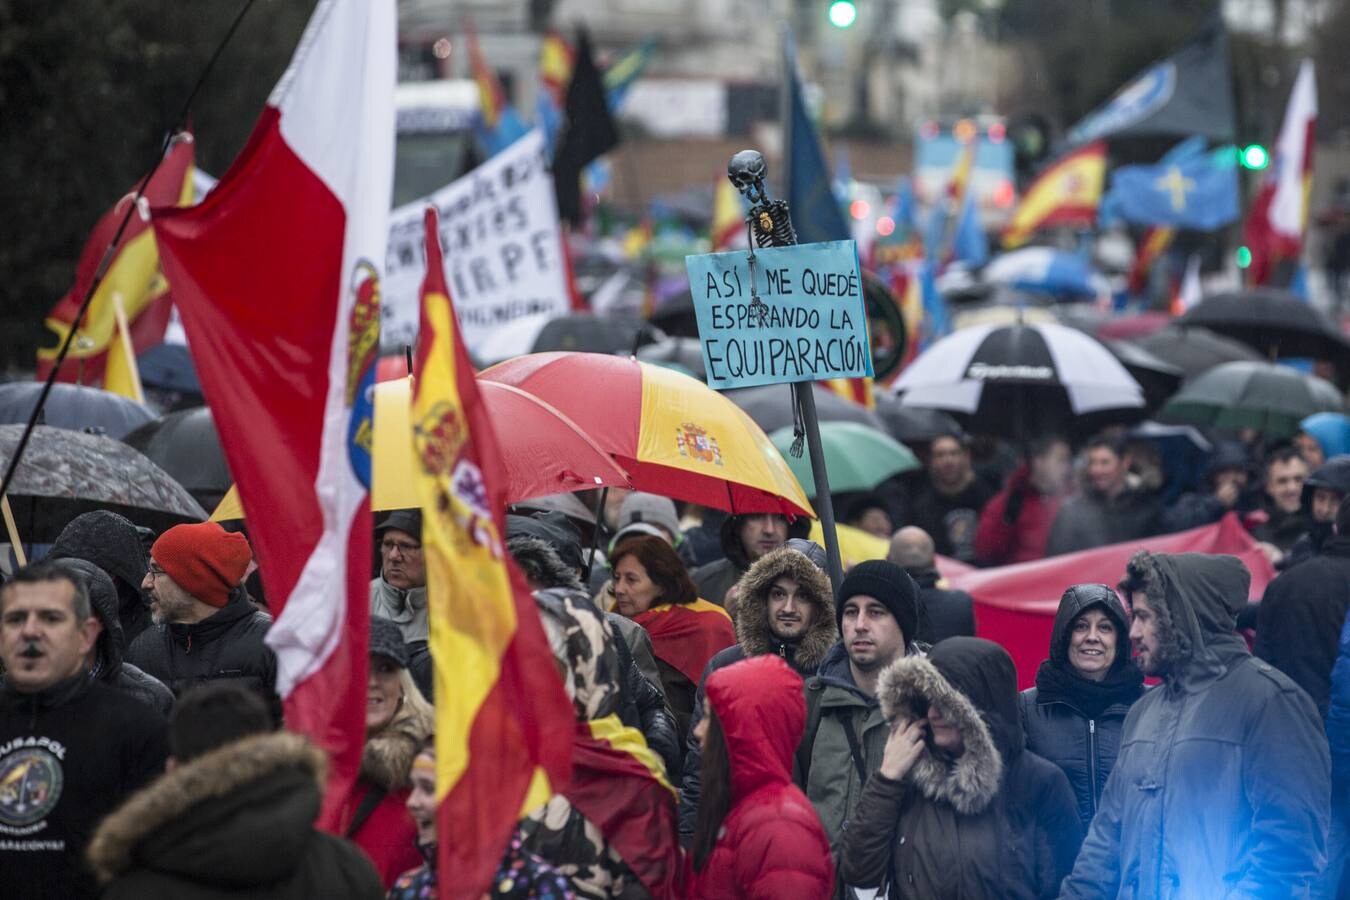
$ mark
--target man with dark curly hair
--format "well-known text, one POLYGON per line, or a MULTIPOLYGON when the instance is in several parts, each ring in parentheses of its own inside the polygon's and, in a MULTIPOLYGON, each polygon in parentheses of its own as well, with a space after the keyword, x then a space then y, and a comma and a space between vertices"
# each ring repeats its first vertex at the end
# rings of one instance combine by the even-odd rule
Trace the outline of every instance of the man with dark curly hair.
POLYGON ((1119 755, 1073 871, 1063 884, 1061 898, 1175 896, 1307 897, 1326 863, 1330 786, 1328 747, 1315 706, 1305 692, 1277 669, 1253 657, 1234 630, 1237 612, 1246 605, 1251 574, 1235 556, 1140 553, 1132 556, 1120 587, 1131 603, 1131 637, 1142 672, 1163 679, 1133 706, 1124 724, 1119 755))

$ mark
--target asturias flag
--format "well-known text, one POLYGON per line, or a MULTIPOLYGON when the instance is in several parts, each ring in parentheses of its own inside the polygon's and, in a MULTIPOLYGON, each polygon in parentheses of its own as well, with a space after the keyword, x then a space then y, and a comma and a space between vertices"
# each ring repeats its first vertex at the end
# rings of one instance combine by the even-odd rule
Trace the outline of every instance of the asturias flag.
POLYGON ((1058 226, 1089 227, 1094 224, 1101 196, 1106 165, 1106 148, 1104 142, 1098 141, 1073 151, 1046 168, 1026 190, 1003 235, 1003 245, 1009 249, 1026 243, 1037 230, 1058 226))
MULTIPOLYGON (((136 352, 142 352, 162 342, 172 309, 167 284, 160 270, 159 255, 149 220, 138 210, 131 215, 58 375, 58 380, 94 384, 102 379, 117 328, 113 297, 120 294, 136 352)), ((44 325, 56 335, 54 345, 37 351, 36 378, 45 380, 74 321, 106 251, 118 229, 133 195, 127 194, 99 218, 87 240, 77 264, 74 284, 49 312, 44 325)), ((178 135, 142 194, 148 207, 189 205, 193 198, 194 144, 190 133, 178 135)))
POLYGON ((266 640, 278 656, 277 684, 289 728, 308 735, 329 753, 332 765, 322 824, 339 830, 365 740, 367 647, 372 525, 368 497, 373 380, 379 337, 379 284, 387 246, 393 167, 396 12, 394 0, 321 0, 245 148, 213 191, 197 207, 153 210, 156 238, 229 465, 238 486, 274 619, 266 640))
MULTIPOLYGON (((553 788, 564 788, 569 777, 575 716, 557 673, 539 615, 524 578, 505 551, 506 473, 446 286, 435 210, 426 212, 426 260, 412 416, 414 458, 409 460, 423 508, 423 549, 427 575, 431 651, 435 670, 439 872, 441 897, 476 899, 485 895, 529 793, 535 767, 541 767, 553 788)), ((548 794, 529 798, 543 804, 548 794)))
POLYGON ((1238 182, 1235 156, 1232 146, 1206 152, 1204 137, 1194 137, 1183 142, 1171 151, 1158 164, 1120 167, 1112 173, 1110 190, 1103 203, 1121 218, 1136 224, 1159 225, 1207 231, 1228 225, 1238 217, 1238 182))

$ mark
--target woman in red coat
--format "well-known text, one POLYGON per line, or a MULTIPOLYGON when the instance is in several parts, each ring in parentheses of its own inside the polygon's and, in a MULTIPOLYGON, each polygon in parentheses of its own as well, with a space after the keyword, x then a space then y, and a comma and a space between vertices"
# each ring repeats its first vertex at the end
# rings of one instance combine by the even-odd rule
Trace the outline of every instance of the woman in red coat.
POLYGON ((706 679, 706 714, 694 731, 702 743, 702 790, 697 811, 687 897, 705 900, 724 898, 826 900, 833 894, 834 872, 828 840, 811 803, 791 779, 793 756, 805 728, 805 705, 802 679, 778 656, 764 654, 716 671, 706 679))
POLYGON ((340 812, 340 834, 351 840, 372 860, 386 889, 403 873, 423 862, 415 844, 417 829, 405 806, 411 785, 410 772, 419 748, 433 732, 434 712, 413 681, 407 667, 408 655, 399 626, 387 619, 373 615, 370 621, 370 649, 366 718, 367 732, 358 780, 340 812))

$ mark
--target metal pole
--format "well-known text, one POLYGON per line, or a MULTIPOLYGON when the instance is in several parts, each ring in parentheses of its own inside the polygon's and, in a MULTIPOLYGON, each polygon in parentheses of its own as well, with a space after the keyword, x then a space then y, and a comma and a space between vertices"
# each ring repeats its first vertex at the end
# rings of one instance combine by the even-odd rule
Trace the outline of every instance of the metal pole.
POLYGON ((812 382, 800 383, 798 392, 816 493, 815 508, 819 518, 825 542, 829 578, 833 588, 837 591, 842 582, 843 574, 842 564, 823 448, 819 431, 819 424, 812 382))

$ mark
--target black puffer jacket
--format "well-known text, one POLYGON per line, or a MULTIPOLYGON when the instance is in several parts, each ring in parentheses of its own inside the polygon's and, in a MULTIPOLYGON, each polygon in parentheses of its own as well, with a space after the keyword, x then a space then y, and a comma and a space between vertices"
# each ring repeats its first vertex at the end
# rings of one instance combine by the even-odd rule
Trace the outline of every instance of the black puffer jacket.
POLYGON ((101 568, 83 559, 67 558, 64 564, 78 571, 85 577, 94 613, 103 626, 96 645, 96 663, 93 673, 95 678, 150 705, 167 719, 173 709, 174 695, 161 681, 124 660, 124 643, 122 630, 118 615, 118 598, 113 581, 101 568))
POLYGON ((371 863, 353 844, 315 829, 325 768, 324 755, 301 737, 283 732, 253 736, 191 760, 135 795, 101 824, 87 854, 105 887, 104 898, 188 900, 247 896, 253 898, 383 898, 385 891, 371 863))
POLYGON ((1130 707, 1142 694, 1142 674, 1131 660, 1125 611, 1114 590, 1103 584, 1086 584, 1070 587, 1062 597, 1053 625, 1049 658, 1040 665, 1035 686, 1020 694, 1021 715, 1029 750, 1052 761, 1064 771, 1075 794, 1084 830, 1090 823, 1118 753, 1121 729, 1130 707), (1093 682, 1079 676, 1067 660, 1072 624, 1082 613, 1095 608, 1103 610, 1115 624, 1117 639, 1115 662, 1103 682, 1093 682))
POLYGON ((840 840, 840 873, 845 884, 874 888, 891 882, 891 897, 942 898, 1054 898, 1061 879, 1069 870, 1082 832, 1068 783, 1058 767, 1024 748, 1017 706, 1016 673, 1010 656, 997 644, 977 638, 955 637, 934 645, 928 658, 905 657, 890 665, 879 678, 878 697, 887 720, 905 724, 919 712, 936 705, 961 731, 965 750, 953 761, 928 743, 904 779, 896 782, 875 771, 868 780, 857 809, 840 840))
POLYGON ((659 755, 665 765, 668 779, 677 784, 681 774, 681 750, 673 716, 667 708, 664 696, 643 674, 634 661, 632 653, 614 621, 621 618, 616 613, 605 613, 614 636, 614 644, 619 663, 621 693, 620 718, 623 723, 641 731, 649 747, 659 755))
POLYGON ((113 579, 118 599, 117 614, 121 623, 124 640, 128 645, 152 624, 148 604, 140 588, 148 568, 148 559, 136 526, 122 515, 104 510, 96 510, 76 517, 67 524, 48 553, 48 559, 74 558, 86 560, 99 567, 113 579))
POLYGON ((275 692, 277 663, 275 653, 263 642, 272 618, 255 608, 241 589, 234 589, 226 605, 217 612, 195 624, 171 624, 152 627, 135 640, 127 651, 127 659, 164 683, 177 696, 194 686, 215 679, 234 678, 263 697, 278 717, 281 708, 275 692))

